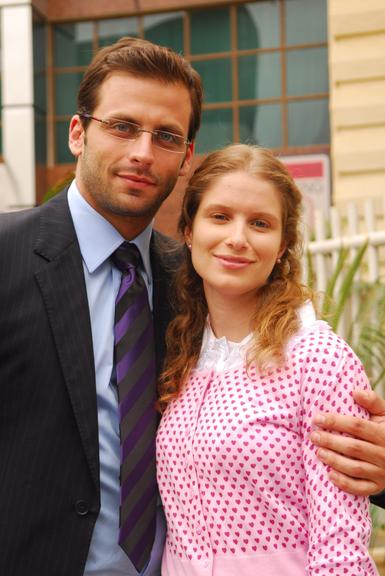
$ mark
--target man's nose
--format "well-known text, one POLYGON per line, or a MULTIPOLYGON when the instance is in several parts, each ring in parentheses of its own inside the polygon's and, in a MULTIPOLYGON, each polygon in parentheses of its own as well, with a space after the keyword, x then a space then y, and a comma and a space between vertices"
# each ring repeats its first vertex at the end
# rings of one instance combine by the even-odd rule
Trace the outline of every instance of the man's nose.
POLYGON ((135 140, 129 141, 127 148, 127 155, 134 161, 143 164, 151 164, 154 160, 154 147, 151 132, 142 131, 135 140))

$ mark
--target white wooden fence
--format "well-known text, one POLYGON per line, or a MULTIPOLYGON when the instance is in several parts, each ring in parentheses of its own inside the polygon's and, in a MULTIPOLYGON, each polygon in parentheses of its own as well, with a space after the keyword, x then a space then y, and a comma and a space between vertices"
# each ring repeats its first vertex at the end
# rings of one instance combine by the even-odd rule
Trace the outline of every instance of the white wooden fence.
MULTIPOLYGON (((369 282, 374 282, 381 279, 385 280, 385 276, 383 267, 385 263, 384 253, 380 248, 385 246, 385 198, 378 202, 371 198, 365 201, 363 205, 363 210, 359 210, 358 205, 352 202, 348 203, 345 210, 331 206, 328 216, 316 210, 314 218, 314 229, 304 227, 304 236, 306 249, 314 259, 314 268, 316 275, 316 290, 325 291, 330 276, 331 266, 335 268, 341 248, 350 248, 350 260, 352 261, 358 249, 367 242, 368 246, 365 257, 365 265, 361 266, 361 274, 365 273, 365 279, 369 282)), ((308 278, 307 259, 304 263, 305 268, 304 277, 308 278)))
MULTIPOLYGON (((380 282, 380 293, 384 295, 381 285, 385 283, 385 198, 369 199, 359 204, 351 202, 342 208, 331 207, 328 216, 315 211, 313 226, 304 227, 305 252, 304 257, 304 281, 308 282, 312 277, 312 285, 315 291, 320 294, 320 305, 333 277, 339 264, 342 250, 347 252, 341 274, 336 275, 333 299, 337 300, 342 291, 346 288, 346 279, 344 285, 344 275, 349 267, 352 268, 357 254, 366 245, 359 267, 351 278, 351 293, 344 305, 335 329, 341 335, 354 347, 360 336, 357 332, 362 331, 362 322, 374 327, 385 335, 385 301, 383 297, 380 305, 374 295, 379 293, 377 284, 380 282), (363 321, 361 312, 366 307, 366 316, 363 321), (372 302, 364 302, 365 298, 372 298, 372 302), (356 319, 361 317, 361 325, 356 319)), ((381 365, 385 366, 385 359, 369 369, 371 378, 375 379, 381 371, 381 365)))

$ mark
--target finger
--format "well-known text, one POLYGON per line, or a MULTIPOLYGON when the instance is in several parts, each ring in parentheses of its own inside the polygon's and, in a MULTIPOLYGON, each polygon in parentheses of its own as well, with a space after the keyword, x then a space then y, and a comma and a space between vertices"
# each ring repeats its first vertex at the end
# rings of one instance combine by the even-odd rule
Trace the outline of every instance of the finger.
MULTIPOLYGON (((337 435, 318 430, 311 433, 310 440, 317 446, 349 458, 351 462, 358 462, 367 463, 383 469, 385 461, 385 448, 374 444, 346 436, 337 435)), ((350 469, 350 475, 359 477, 361 476, 350 469)), ((385 470, 383 472, 385 476, 385 470)))
POLYGON ((371 391, 361 390, 358 389, 353 391, 353 396, 355 400, 359 405, 368 410, 371 415, 385 416, 385 400, 382 398, 372 390, 371 391))
POLYGON ((379 490, 376 484, 372 482, 364 480, 356 479, 350 477, 338 472, 332 470, 329 474, 329 478, 333 484, 345 492, 355 495, 360 496, 370 496, 378 492, 379 490))
POLYGON ((381 425, 380 423, 362 419, 362 418, 332 413, 321 413, 314 416, 313 421, 314 424, 321 428, 343 433, 348 434, 362 440, 376 444, 378 446, 385 446, 385 425, 381 425))
POLYGON ((322 448, 317 451, 317 458, 325 464, 329 466, 334 470, 352 478, 355 479, 365 480, 371 482, 376 486, 383 483, 385 484, 385 476, 382 469, 374 464, 359 460, 355 460, 327 449, 322 448))

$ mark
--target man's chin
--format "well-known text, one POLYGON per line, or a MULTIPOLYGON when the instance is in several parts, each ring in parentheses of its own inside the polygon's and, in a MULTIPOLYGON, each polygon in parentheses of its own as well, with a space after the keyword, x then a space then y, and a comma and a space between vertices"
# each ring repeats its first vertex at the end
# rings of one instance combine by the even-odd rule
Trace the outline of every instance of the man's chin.
POLYGON ((150 220, 154 217, 159 207, 157 204, 156 206, 140 201, 135 201, 135 198, 131 197, 129 202, 127 198, 123 201, 118 204, 117 203, 109 206, 109 211, 118 216, 124 217, 139 218, 147 218, 150 220))

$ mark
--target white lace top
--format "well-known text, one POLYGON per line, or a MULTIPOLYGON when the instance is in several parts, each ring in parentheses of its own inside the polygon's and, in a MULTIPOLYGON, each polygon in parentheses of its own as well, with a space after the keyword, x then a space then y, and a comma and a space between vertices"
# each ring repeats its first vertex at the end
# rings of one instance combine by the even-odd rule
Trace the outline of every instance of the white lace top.
MULTIPOLYGON (((249 346, 252 340, 252 334, 247 335, 241 342, 234 342, 230 341, 225 337, 217 338, 213 332, 208 319, 204 332, 200 357, 196 367, 197 370, 205 370, 213 368, 219 371, 236 367, 238 365, 243 363, 249 346)), ((311 303, 307 301, 298 311, 302 329, 306 329, 312 326, 316 321, 315 311, 311 303)))

